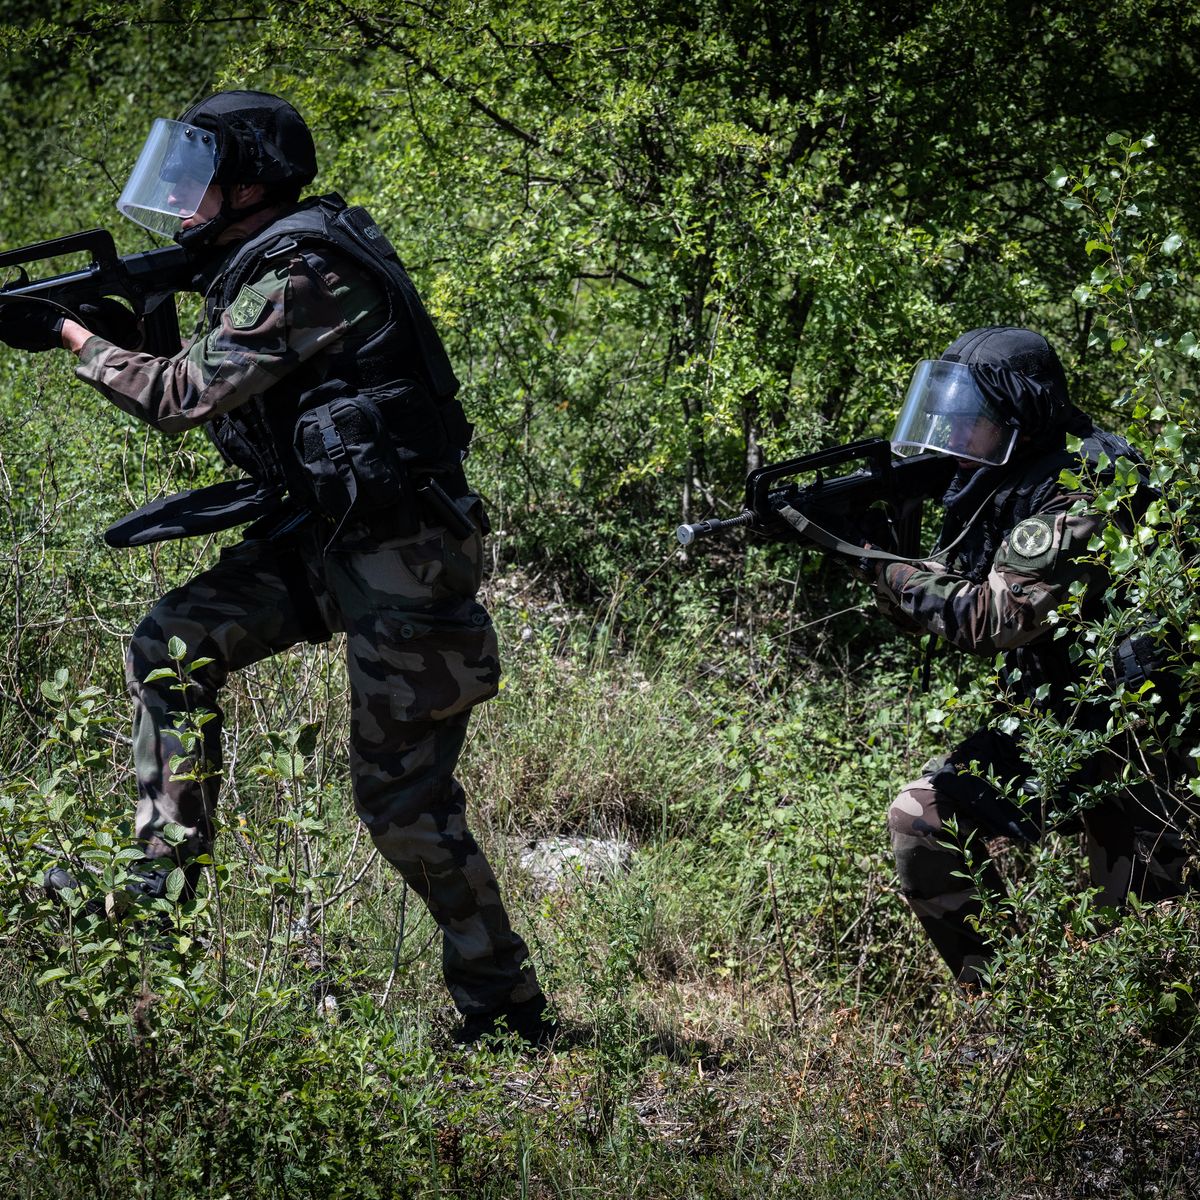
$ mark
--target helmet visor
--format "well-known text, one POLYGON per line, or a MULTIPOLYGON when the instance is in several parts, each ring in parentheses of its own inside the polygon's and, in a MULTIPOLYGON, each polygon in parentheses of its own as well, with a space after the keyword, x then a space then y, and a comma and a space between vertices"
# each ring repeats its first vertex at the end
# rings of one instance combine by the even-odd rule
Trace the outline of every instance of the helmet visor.
POLYGON ((217 151, 215 135, 209 131, 177 121, 159 118, 154 121, 146 141, 117 203, 122 214, 153 232, 171 237, 179 231, 183 221, 196 213, 216 173, 217 151))
POLYGON ((967 364, 938 360, 921 360, 917 365, 891 439, 892 448, 899 455, 909 455, 932 451, 987 465, 1000 465, 1008 461, 1016 437, 1017 429, 1005 423, 996 409, 977 386, 967 364))

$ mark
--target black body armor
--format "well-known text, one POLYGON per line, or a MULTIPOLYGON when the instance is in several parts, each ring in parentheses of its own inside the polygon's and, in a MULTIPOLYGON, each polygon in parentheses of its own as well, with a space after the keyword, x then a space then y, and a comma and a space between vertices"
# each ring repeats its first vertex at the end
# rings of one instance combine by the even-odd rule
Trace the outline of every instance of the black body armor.
POLYGON ((391 244, 368 214, 335 194, 309 199, 237 247, 216 275, 205 302, 210 329, 247 283, 260 276, 272 259, 306 248, 340 251, 376 280, 388 303, 384 324, 360 337, 351 330, 338 350, 305 362, 265 393, 214 419, 206 428, 224 459, 250 476, 155 501, 113 525, 104 535, 110 545, 134 545, 231 528, 283 508, 286 499, 339 522, 392 508, 401 524, 416 524, 416 493, 428 496, 431 485, 444 516, 445 498, 457 498, 468 490, 462 468, 472 430, 455 395, 459 385, 433 324, 391 244))

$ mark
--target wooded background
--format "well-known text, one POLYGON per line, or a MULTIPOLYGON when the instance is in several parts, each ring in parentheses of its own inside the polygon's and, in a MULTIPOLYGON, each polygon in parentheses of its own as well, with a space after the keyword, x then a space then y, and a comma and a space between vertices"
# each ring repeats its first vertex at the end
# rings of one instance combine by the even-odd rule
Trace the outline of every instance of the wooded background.
POLYGON ((322 171, 313 187, 367 206, 397 246, 447 342, 476 431, 469 467, 494 521, 487 595, 504 637, 505 692, 480 712, 463 766, 476 822, 578 1047, 537 1065, 513 1052, 476 1060, 431 1049, 448 1020, 429 926, 357 840, 344 786, 344 684, 337 648, 286 655, 231 684, 225 825, 205 896, 159 927, 63 915, 40 896, 40 874, 60 851, 88 858, 115 890, 130 859, 128 738, 120 671, 122 640, 157 595, 205 564, 218 547, 194 541, 114 554, 99 541, 103 526, 151 496, 212 481, 224 471, 202 434, 172 441, 137 426, 72 378, 67 356, 0 353, 0 1065, 0 1178, 22 1195, 1024 1196, 1195 1195, 1197 909, 1192 899, 1111 922, 1090 909, 1072 834, 1002 860, 1015 898, 994 922, 1021 928, 991 1001, 962 1005, 894 892, 882 818, 897 787, 991 704, 990 664, 938 661, 929 693, 916 687, 917 655, 820 556, 731 540, 679 551, 676 523, 737 511, 746 467, 890 429, 912 367, 973 326, 1019 323, 1044 333, 1061 353, 1077 403, 1142 446, 1173 487, 1174 517, 1104 551, 1185 643, 1200 641, 1190 559, 1197 489, 1195 241, 1200 221, 1200 4, 1031 0, 639 3, 635 0, 5 2, 0 8, 0 247, 105 225, 127 254, 152 244, 113 207, 150 124, 221 88, 253 87, 286 96, 314 129, 322 171), (519 866, 525 840, 554 835, 613 837, 631 850, 626 872, 548 895, 519 866))

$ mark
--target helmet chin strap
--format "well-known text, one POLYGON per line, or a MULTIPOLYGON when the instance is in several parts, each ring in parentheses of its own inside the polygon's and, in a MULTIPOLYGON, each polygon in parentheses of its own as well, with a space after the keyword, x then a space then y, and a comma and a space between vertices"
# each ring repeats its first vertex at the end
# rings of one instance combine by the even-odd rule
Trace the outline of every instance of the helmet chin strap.
POLYGON ((186 229, 180 229, 174 236, 174 240, 190 253, 197 253, 213 246, 220 235, 237 222, 273 206, 275 202, 271 197, 265 196, 255 203, 243 208, 234 208, 229 199, 226 187, 222 185, 221 189, 222 201, 220 211, 209 220, 186 229))

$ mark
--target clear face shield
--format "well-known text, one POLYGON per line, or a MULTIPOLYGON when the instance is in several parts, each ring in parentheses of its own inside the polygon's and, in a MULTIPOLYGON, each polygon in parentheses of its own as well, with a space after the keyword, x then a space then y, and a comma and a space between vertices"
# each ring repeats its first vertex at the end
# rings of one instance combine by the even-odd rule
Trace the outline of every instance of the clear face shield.
POLYGON ((146 141, 117 203, 118 210, 125 216, 155 233, 171 238, 178 233, 184 220, 195 215, 216 172, 217 160, 216 137, 212 132, 176 121, 159 118, 154 121, 146 141))
POLYGON ((1004 423, 994 406, 978 388, 967 364, 938 360, 923 360, 917 365, 891 439, 893 452, 906 456, 933 451, 985 465, 1000 465, 1007 462, 1016 439, 1017 429, 1004 423))

